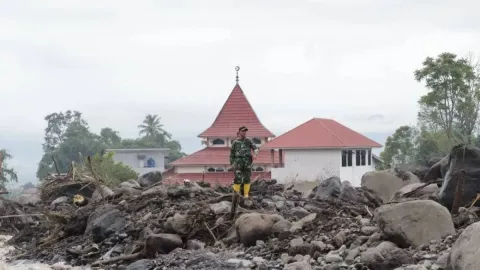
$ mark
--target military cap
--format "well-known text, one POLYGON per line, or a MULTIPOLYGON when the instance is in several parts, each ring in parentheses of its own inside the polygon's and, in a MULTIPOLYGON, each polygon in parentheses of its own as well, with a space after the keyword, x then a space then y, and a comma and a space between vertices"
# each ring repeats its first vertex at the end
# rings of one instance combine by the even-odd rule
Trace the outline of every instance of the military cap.
POLYGON ((242 131, 248 131, 248 128, 245 126, 243 126, 239 128, 239 132, 242 131))

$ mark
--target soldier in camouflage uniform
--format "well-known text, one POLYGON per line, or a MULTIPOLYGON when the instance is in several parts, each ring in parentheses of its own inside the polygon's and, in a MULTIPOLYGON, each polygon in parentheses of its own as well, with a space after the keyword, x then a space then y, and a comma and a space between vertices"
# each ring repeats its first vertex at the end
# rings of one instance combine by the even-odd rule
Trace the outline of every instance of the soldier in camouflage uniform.
POLYGON ((237 139, 232 142, 230 157, 230 163, 234 171, 234 175, 235 175, 233 188, 235 192, 239 193, 242 183, 244 190, 244 197, 248 199, 250 188, 250 180, 253 160, 257 157, 259 149, 251 138, 246 137, 246 133, 248 130, 245 126, 241 126, 239 130, 237 139), (252 156, 252 149, 255 152, 252 156))

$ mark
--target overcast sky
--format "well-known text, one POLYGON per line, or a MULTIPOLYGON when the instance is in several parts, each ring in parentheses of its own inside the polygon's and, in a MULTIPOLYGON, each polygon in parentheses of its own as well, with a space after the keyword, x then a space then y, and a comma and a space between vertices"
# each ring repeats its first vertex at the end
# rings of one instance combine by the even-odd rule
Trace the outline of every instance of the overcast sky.
POLYGON ((416 0, 308 0, 128 1, 0 0, 0 96, 2 112, 0 116, 0 148, 7 148, 16 157, 11 163, 19 172, 22 180, 32 180, 42 153, 41 146, 45 126, 44 115, 69 109, 81 111, 95 133, 105 126, 118 130, 123 137, 135 137, 138 133, 137 126, 148 113, 160 115, 165 126, 182 144, 188 153, 201 148, 197 135, 210 125, 234 86, 236 65, 240 66, 240 84, 264 125, 278 135, 313 117, 330 117, 364 134, 374 136, 380 143, 400 125, 415 124, 418 97, 426 90, 413 79, 413 71, 420 67, 424 58, 448 51, 462 56, 480 48, 478 1, 416 0))

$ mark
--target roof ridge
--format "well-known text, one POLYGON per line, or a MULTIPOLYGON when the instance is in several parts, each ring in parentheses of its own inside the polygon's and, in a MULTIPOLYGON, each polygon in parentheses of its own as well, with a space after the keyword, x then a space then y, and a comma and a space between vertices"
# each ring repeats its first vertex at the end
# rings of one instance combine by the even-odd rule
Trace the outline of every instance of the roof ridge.
POLYGON ((381 147, 380 144, 360 133, 347 127, 332 119, 322 119, 314 117, 309 120, 290 130, 271 141, 266 143, 262 148, 267 149, 280 148, 301 149, 314 148, 323 149, 353 147, 367 147, 372 148, 381 147))
POLYGON ((199 137, 228 136, 235 137, 236 133, 235 129, 241 126, 245 125, 253 132, 252 136, 271 137, 276 137, 269 129, 268 130, 259 118, 256 112, 239 83, 236 83, 235 86, 230 93, 211 125, 197 136, 199 137))
MULTIPOLYGON (((315 120, 315 118, 312 118, 312 119, 301 124, 300 125, 293 128, 284 133, 277 137, 276 138, 276 139, 281 138, 281 137, 286 135, 292 132, 296 129, 304 125, 305 125, 311 121, 315 120)), ((270 142, 265 143, 267 144, 270 142)))
MULTIPOLYGON (((333 135, 341 144, 345 145, 345 143, 340 139, 338 135, 333 132, 332 130, 325 126, 326 125, 322 122, 324 121, 319 121, 317 120, 320 124, 323 127, 333 135)), ((324 119, 327 120, 333 121, 335 120, 328 119, 324 119)))
POLYGON ((263 126, 264 129, 270 133, 273 134, 269 129, 265 127, 260 119, 257 114, 255 110, 251 104, 249 100, 246 96, 243 90, 237 81, 236 87, 238 84, 238 87, 245 98, 246 101, 249 106, 250 106, 255 117, 258 121, 261 126, 263 126))
POLYGON ((228 96, 219 112, 218 113, 213 122, 212 125, 217 121, 224 109, 225 109, 227 102, 234 93, 234 92, 238 85, 238 87, 240 90, 242 94, 244 94, 243 91, 238 83, 238 81, 228 96))

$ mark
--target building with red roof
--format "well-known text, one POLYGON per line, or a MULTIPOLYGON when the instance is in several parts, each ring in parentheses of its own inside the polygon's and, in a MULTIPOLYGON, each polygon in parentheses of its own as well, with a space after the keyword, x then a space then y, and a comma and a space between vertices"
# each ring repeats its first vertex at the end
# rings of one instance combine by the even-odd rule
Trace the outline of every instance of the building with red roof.
POLYGON ((168 183, 177 182, 181 182, 185 179, 192 181, 204 181, 212 184, 229 185, 233 183, 234 176, 229 163, 230 148, 233 140, 236 139, 239 127, 244 126, 248 128, 248 135, 260 148, 259 154, 254 163, 252 175, 252 181, 256 178, 270 179, 270 172, 272 167, 279 166, 281 161, 278 155, 278 151, 263 149, 263 145, 276 136, 262 124, 248 100, 238 82, 238 66, 236 84, 227 99, 211 126, 198 135, 206 147, 185 157, 171 163, 172 168, 164 173, 164 182, 168 183))
POLYGON ((355 186, 360 186, 361 177, 367 172, 375 170, 375 160, 372 156, 372 148, 382 148, 380 144, 345 126, 331 119, 318 118, 314 118, 310 120, 266 143, 262 148, 274 152, 278 151, 280 157, 282 157, 280 168, 273 168, 270 176, 280 182, 299 181, 310 181, 323 180, 332 176, 336 176, 343 180, 347 180, 355 186))

